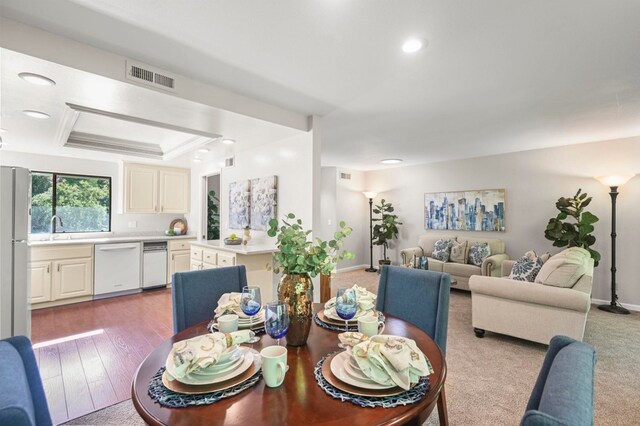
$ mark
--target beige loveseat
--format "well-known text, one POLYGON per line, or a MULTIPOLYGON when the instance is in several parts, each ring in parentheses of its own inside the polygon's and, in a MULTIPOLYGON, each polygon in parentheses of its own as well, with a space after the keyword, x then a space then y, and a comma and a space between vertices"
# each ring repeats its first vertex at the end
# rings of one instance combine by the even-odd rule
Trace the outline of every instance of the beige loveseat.
POLYGON ((456 281, 455 288, 469 290, 468 282, 471 275, 501 276, 501 265, 508 257, 505 253, 505 245, 503 241, 498 239, 480 238, 469 238, 462 236, 447 236, 426 234, 419 237, 418 247, 409 248, 401 251, 402 260, 405 265, 411 262, 415 256, 428 256, 428 269, 433 271, 449 273, 452 279, 456 281), (490 248, 490 255, 483 262, 481 266, 477 266, 472 264, 467 264, 448 262, 442 262, 431 257, 436 241, 440 239, 445 239, 454 240, 462 243, 466 240, 470 245, 474 243, 488 243, 490 248))
POLYGON ((502 262, 502 278, 477 276, 470 277, 469 285, 472 295, 472 323, 477 337, 483 337, 486 330, 545 344, 549 344, 552 337, 556 335, 564 335, 579 340, 583 338, 587 314, 590 308, 594 261, 590 258, 584 262, 585 272, 571 288, 557 287, 543 284, 511 280, 508 277, 515 262, 509 260, 502 262))

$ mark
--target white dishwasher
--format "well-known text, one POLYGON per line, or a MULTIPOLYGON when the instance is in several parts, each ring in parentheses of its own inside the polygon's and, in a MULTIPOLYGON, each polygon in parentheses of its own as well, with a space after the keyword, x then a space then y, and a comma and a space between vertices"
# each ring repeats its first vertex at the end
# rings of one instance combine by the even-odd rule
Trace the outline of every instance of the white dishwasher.
POLYGON ((132 243, 123 243, 101 244, 95 245, 95 262, 94 295, 98 296, 110 293, 120 292, 138 289, 141 287, 141 245, 139 241, 132 243))

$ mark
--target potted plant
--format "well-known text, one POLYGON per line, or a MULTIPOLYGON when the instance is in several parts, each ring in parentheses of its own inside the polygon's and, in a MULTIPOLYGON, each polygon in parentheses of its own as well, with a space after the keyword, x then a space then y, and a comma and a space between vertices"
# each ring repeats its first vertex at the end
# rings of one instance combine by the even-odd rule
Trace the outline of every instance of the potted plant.
POLYGON ((388 243, 397 237, 399 232, 398 226, 403 224, 398 221, 398 216, 393 214, 394 208, 390 202, 386 202, 386 200, 382 199, 379 205, 374 206, 373 213, 381 216, 371 219, 376 223, 373 228, 373 244, 383 247, 383 258, 378 261, 380 266, 384 265, 388 265, 392 262, 387 257, 388 243))
POLYGON ((216 190, 210 190, 208 194, 207 201, 208 205, 208 209, 207 217, 208 215, 207 228, 207 240, 220 240, 220 223, 219 204, 219 200, 216 194, 216 190))
POLYGON ((594 261, 594 265, 597 266, 601 258, 601 254, 590 247, 595 244, 596 240, 595 236, 591 234, 594 230, 593 224, 597 222, 599 218, 593 214, 583 210, 591 203, 592 197, 588 197, 587 193, 582 193, 580 188, 572 198, 560 197, 556 203, 556 208, 560 211, 556 217, 550 219, 545 230, 545 237, 549 240, 553 241, 553 246, 558 247, 580 247, 588 250, 594 261))
POLYGON ((288 306, 290 321, 290 325, 286 337, 287 344, 293 346, 300 346, 306 343, 312 319, 313 285, 311 278, 319 274, 330 275, 336 263, 341 260, 353 258, 353 254, 347 251, 342 250, 343 240, 353 231, 342 220, 339 225, 340 229, 336 231, 332 240, 324 241, 318 238, 314 241, 309 240, 310 230, 305 230, 302 226, 302 221, 296 218, 293 213, 289 213, 279 228, 277 219, 270 219, 267 234, 271 237, 277 237, 277 244, 278 251, 273 254, 274 272, 283 274, 278 287, 278 299, 285 302, 288 306))

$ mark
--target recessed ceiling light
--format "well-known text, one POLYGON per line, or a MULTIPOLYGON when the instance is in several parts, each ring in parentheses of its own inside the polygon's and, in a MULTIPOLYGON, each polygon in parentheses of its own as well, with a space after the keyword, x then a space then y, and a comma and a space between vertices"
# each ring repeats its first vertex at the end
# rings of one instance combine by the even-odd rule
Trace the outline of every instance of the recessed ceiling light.
POLYGON ((194 157, 192 161, 198 163, 202 161, 201 159, 196 157, 195 159, 194 157))
POLYGON ((384 164, 397 164, 403 162, 403 160, 401 159, 396 159, 390 158, 392 159, 385 159, 381 160, 381 163, 384 164))
POLYGON ((30 83, 43 86, 52 86, 57 83, 53 80, 41 75, 27 72, 23 72, 18 74, 20 78, 30 83))
POLYGON ((412 38, 405 40, 405 41, 402 46, 402 48, 403 52, 408 53, 414 53, 422 49, 426 44, 426 40, 421 39, 417 38, 412 38))
POLYGON ((32 110, 24 110, 23 113, 28 116, 33 118, 42 119, 46 119, 50 117, 50 115, 46 113, 38 111, 32 110))
POLYGON ((222 143, 227 145, 231 145, 235 143, 235 140, 231 139, 222 139, 222 143))
POLYGON ((209 152, 209 149, 207 148, 201 148, 196 151, 200 153, 205 153, 209 152))

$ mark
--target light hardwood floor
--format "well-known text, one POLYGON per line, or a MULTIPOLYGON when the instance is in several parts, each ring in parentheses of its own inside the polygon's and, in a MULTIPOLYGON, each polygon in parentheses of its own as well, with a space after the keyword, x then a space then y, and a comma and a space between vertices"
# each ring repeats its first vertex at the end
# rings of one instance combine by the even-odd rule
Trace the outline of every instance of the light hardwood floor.
POLYGON ((171 292, 169 288, 131 295, 59 307, 37 310, 32 312, 32 341, 37 348, 35 352, 54 424, 58 424, 130 398, 130 390, 132 378, 139 364, 155 347, 172 335, 171 292), (71 337, 78 337, 57 343, 55 339, 63 339, 71 337), (77 336, 85 333, 92 334, 84 337, 77 336), (38 347, 43 342, 46 346, 38 347))

